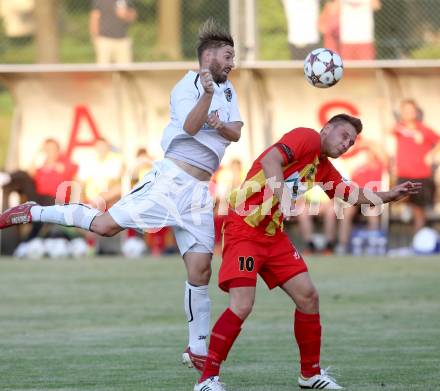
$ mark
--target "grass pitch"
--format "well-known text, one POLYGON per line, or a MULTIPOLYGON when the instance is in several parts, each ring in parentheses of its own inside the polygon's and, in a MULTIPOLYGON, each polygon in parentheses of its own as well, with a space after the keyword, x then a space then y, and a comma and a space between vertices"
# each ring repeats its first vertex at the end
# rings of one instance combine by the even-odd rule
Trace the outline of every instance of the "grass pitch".
MULTIPOLYGON (((180 356, 187 342, 187 335, 182 296, 185 273, 179 257, 133 261, 116 258, 105 258, 82 261, 44 261, 22 262, 0 257, 0 390, 114 391, 190 391, 196 379, 196 372, 180 365, 180 356)), ((440 390, 440 258, 403 259, 369 258, 315 258, 308 261, 311 273, 320 293, 323 330, 322 366, 332 365, 339 382, 350 390, 366 390, 440 390)), ((228 391, 285 391, 297 389, 298 355, 292 332, 292 316, 293 306, 280 290, 269 292, 260 281, 254 313, 249 318, 222 371, 222 378, 228 391)), ((227 306, 227 296, 216 288, 216 276, 219 263, 217 258, 214 263, 214 276, 210 291, 213 302, 213 319, 227 306)))

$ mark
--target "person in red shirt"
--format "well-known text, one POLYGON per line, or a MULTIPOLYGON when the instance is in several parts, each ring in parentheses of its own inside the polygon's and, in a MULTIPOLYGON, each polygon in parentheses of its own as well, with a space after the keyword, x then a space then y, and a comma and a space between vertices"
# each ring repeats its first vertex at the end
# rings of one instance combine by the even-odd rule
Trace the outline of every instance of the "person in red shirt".
POLYGON ((362 129, 361 120, 345 114, 339 114, 330 119, 319 133, 309 128, 296 128, 288 132, 276 143, 264 151, 254 162, 242 186, 231 194, 229 202, 229 212, 224 225, 224 237, 223 258, 219 274, 219 287, 229 293, 230 305, 218 319, 212 330, 207 358, 202 375, 194 391, 220 391, 225 390, 219 379, 220 368, 241 330, 242 324, 251 312, 255 298, 257 274, 261 276, 269 288, 281 287, 297 306, 294 315, 294 333, 300 351, 301 373, 298 379, 299 387, 314 389, 342 389, 320 366, 321 328, 319 310, 319 297, 308 273, 306 264, 283 231, 283 218, 290 215, 294 208, 292 200, 316 184, 320 185, 330 198, 339 197, 353 204, 372 204, 387 203, 417 192, 421 185, 417 183, 405 182, 386 192, 376 192, 345 182, 328 158, 338 158, 352 146, 362 129))
POLYGON ((333 51, 340 54, 340 7, 339 0, 327 0, 324 5, 320 14, 319 19, 318 26, 323 38, 323 43, 324 47, 333 51))
POLYGON ((400 113, 400 120, 393 129, 393 133, 396 138, 396 144, 395 169, 398 183, 402 183, 409 180, 416 180, 423 183, 422 192, 410 196, 408 201, 412 208, 414 233, 425 226, 426 220, 425 207, 432 204, 435 191, 435 187, 430 159, 434 151, 440 147, 440 135, 425 125, 420 119, 420 110, 417 104, 414 100, 405 100, 401 102, 400 113))
MULTIPOLYGON (((73 180, 77 172, 77 166, 70 161, 67 157, 63 155, 59 143, 54 139, 50 138, 45 140, 42 147, 42 151, 44 155, 44 160, 41 165, 31 171, 34 180, 36 191, 39 196, 39 200, 42 205, 49 205, 53 204, 57 195, 57 191, 60 185, 64 182, 73 180)), ((69 201, 64 199, 59 201, 67 202, 69 201)))
MULTIPOLYGON (((55 139, 49 138, 43 142, 41 149, 41 155, 37 157, 34 167, 29 169, 28 172, 20 170, 7 174, 7 180, 2 187, 6 200, 11 192, 16 192, 24 196, 29 200, 36 200, 40 205, 48 206, 54 204, 59 186, 64 182, 68 182, 73 180, 77 171, 77 166, 70 161, 61 151, 59 143, 55 139)), ((32 229, 22 241, 27 242, 38 236, 43 224, 39 222, 32 223, 32 229)), ((69 192, 65 193, 60 192, 63 198, 57 201, 63 203, 69 201, 69 192)))
MULTIPOLYGON (((58 141, 52 138, 49 138, 44 141, 41 149, 44 161, 37 163, 38 167, 30 169, 30 175, 32 176, 35 187, 36 197, 28 199, 34 199, 38 201, 40 205, 47 206, 52 205, 56 202, 57 192, 60 186, 65 182, 73 181, 77 171, 78 167, 67 158, 62 152, 58 141)), ((36 222, 32 224, 32 228, 29 234, 24 241, 29 241, 37 237, 44 224, 40 222, 36 222)), ((61 203, 69 202, 69 192, 65 193, 60 192, 60 197, 63 196, 57 201, 61 203)))
MULTIPOLYGON (((383 190, 382 178, 387 164, 379 147, 374 144, 371 140, 365 140, 359 136, 355 146, 348 152, 343 155, 340 159, 354 159, 357 161, 355 167, 350 175, 351 181, 361 188, 368 187, 375 190, 383 190)), ((338 255, 347 253, 352 232, 354 218, 361 212, 365 216, 368 232, 369 230, 372 238, 380 229, 380 211, 379 207, 373 207, 363 210, 358 206, 343 207, 343 217, 340 221, 338 229, 339 240, 337 250, 338 255)), ((375 239, 370 240, 374 243, 375 239)))

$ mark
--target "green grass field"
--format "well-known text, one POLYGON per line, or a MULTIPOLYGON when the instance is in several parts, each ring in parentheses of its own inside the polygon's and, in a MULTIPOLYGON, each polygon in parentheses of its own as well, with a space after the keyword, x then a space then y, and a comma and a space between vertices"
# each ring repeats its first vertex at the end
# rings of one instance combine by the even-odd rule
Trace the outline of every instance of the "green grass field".
MULTIPOLYGON (((192 390, 197 373, 180 365, 180 355, 187 341, 182 299, 184 269, 177 257, 125 261, 120 258, 105 258, 82 261, 13 261, 3 257, 0 263, 0 390, 90 390, 103 391, 120 390, 168 391, 192 390)), ((320 292, 324 336, 322 354, 322 366, 332 365, 340 382, 350 390, 440 390, 440 384, 440 258, 411 259, 315 258, 309 261, 311 273, 320 292)), ((292 305, 279 289, 269 293, 263 284, 259 284, 256 307, 224 366, 222 377, 228 391, 284 391, 297 389, 298 357, 291 330, 292 305)), ((227 304, 227 297, 213 284, 211 288, 213 303, 213 316, 217 317, 227 304)), ((215 259, 215 275, 220 262, 215 259)))

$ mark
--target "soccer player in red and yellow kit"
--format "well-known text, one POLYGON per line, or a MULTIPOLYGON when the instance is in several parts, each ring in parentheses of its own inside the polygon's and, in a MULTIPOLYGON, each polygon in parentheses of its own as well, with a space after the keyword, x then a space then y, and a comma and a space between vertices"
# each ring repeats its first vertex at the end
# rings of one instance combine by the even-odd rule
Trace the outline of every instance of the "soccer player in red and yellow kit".
POLYGON ((224 224, 223 239, 223 259, 219 274, 219 287, 230 294, 230 305, 217 321, 212 330, 207 361, 199 383, 195 385, 194 391, 221 391, 225 390, 219 379, 220 366, 227 356, 253 306, 255 296, 257 273, 261 276, 270 289, 279 286, 290 296, 296 306, 294 317, 294 333, 300 352, 301 372, 298 381, 300 387, 312 389, 343 389, 320 366, 321 330, 318 293, 311 280, 304 261, 283 231, 283 217, 293 213, 292 199, 316 184, 320 185, 330 198, 339 197, 354 205, 368 204, 373 205, 394 201, 419 191, 420 183, 405 182, 386 192, 376 192, 366 189, 359 189, 356 185, 345 182, 328 158, 338 158, 352 146, 362 129, 361 120, 345 114, 339 114, 330 119, 319 133, 309 128, 297 128, 288 132, 276 143, 264 151, 254 162, 242 186, 231 194, 229 202, 229 212, 224 224))

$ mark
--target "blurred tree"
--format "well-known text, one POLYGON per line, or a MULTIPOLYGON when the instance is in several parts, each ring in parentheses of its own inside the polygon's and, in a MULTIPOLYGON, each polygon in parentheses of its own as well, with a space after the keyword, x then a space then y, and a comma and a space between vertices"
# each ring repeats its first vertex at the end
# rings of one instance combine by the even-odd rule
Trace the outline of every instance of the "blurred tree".
POLYGON ((59 63, 59 0, 36 0, 35 5, 36 27, 37 59, 38 63, 59 63))
POLYGON ((181 0, 158 0, 158 37, 156 49, 158 57, 173 60, 181 59, 181 44, 180 40, 181 30, 181 0))
POLYGON ((187 59, 196 59, 196 44, 198 31, 203 22, 210 17, 214 17, 222 26, 229 30, 229 1, 225 0, 220 1, 204 0, 194 0, 190 1, 185 1, 182 11, 183 23, 182 21, 181 39, 184 57, 187 59))

